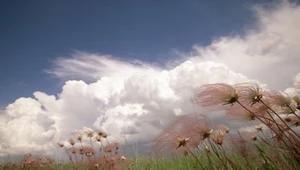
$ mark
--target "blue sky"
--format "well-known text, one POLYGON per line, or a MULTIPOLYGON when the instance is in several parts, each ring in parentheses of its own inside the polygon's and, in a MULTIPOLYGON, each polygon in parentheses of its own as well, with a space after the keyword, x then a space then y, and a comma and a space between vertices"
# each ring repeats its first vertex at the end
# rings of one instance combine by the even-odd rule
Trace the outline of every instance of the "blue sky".
POLYGON ((219 0, 212 1, 208 0, 185 0, 160 1, 140 0, 118 1, 113 0, 105 1, 90 0, 86 1, 35 1, 30 0, 26 1, 1 1, 0 10, 1 32, 0 45, 1 56, 0 69, 1 84, 0 95, 0 106, 5 106, 20 97, 30 97, 34 91, 42 91, 52 94, 58 93, 61 89, 62 82, 43 71, 52 67, 52 61, 59 57, 67 57, 76 50, 104 54, 109 54, 122 59, 135 59, 162 64, 167 60, 176 58, 174 51, 189 51, 194 44, 208 45, 215 38, 228 35, 240 33, 246 28, 251 26, 254 16, 251 10, 252 5, 258 3, 266 3, 266 1, 234 0, 229 1, 219 0))

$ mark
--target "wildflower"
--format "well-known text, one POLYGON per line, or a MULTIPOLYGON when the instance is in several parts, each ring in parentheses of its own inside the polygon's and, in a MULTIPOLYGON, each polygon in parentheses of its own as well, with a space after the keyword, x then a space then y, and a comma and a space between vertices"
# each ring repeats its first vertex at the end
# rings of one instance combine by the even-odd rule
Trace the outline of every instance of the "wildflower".
POLYGON ((263 92, 262 90, 257 83, 253 82, 249 83, 243 83, 234 85, 235 89, 236 89, 238 94, 239 94, 239 100, 243 103, 253 105, 257 103, 261 100, 263 96, 263 92))
POLYGON ((187 146, 186 145, 189 140, 189 138, 183 138, 179 137, 177 139, 178 141, 178 145, 176 149, 177 149, 182 146, 185 147, 183 146, 187 146))
POLYGON ((258 132, 262 132, 263 128, 261 125, 256 125, 255 128, 258 132))
POLYGON ((88 138, 92 138, 94 136, 95 132, 91 130, 88 130, 85 132, 88 138))
POLYGON ((195 137, 193 139, 197 141, 205 140, 205 139, 210 137, 210 136, 213 131, 211 127, 211 124, 207 116, 199 114, 191 114, 193 115, 189 115, 182 118, 181 119, 180 121, 185 124, 185 129, 186 127, 184 134, 189 135, 187 136, 191 136, 195 137))
POLYGON ((81 153, 86 155, 87 156, 91 156, 95 154, 95 153, 94 149, 90 146, 86 146, 82 147, 80 151, 81 151, 81 153))
POLYGON ((217 83, 215 84, 209 84, 201 86, 197 92, 196 91, 195 99, 195 103, 201 106, 208 106, 225 105, 229 104, 233 105, 238 99, 238 95, 234 87, 228 84, 222 83, 217 83))
POLYGON ((82 155, 86 154, 84 152, 84 148, 82 146, 79 150, 79 154, 82 155))
POLYGON ((173 152, 173 153, 178 149, 183 146, 184 147, 190 147, 188 144, 189 138, 184 136, 182 133, 171 129, 169 126, 168 128, 163 130, 155 139, 153 144, 153 148, 155 152, 156 151, 163 153, 168 152, 173 152))
POLYGON ((75 136, 76 134, 76 139, 81 142, 83 138, 83 137, 82 133, 76 133, 75 136))
POLYGON ((107 138, 107 133, 106 133, 102 131, 98 131, 98 136, 105 138, 107 138))
POLYGON ((269 91, 265 93, 266 99, 269 103, 271 106, 275 106, 288 107, 292 104, 292 99, 288 94, 279 92, 277 91, 269 91))
POLYGON ((212 133, 212 141, 216 143, 218 145, 222 145, 223 143, 223 141, 224 133, 220 131, 214 131, 216 132, 212 133))
POLYGON ((59 142, 56 144, 60 147, 64 147, 64 143, 60 142, 59 142))
POLYGON ((207 138, 209 138, 213 131, 212 129, 210 130, 205 130, 202 136, 204 137, 202 138, 203 140, 207 138))
POLYGON ((205 144, 205 149, 207 153, 210 153, 210 149, 205 143, 204 146, 205 144))
POLYGON ((255 135, 254 135, 251 137, 253 141, 256 141, 257 140, 257 136, 255 135))
POLYGON ((287 122, 291 122, 292 121, 291 117, 286 117, 283 119, 287 122))
POLYGON ((79 151, 78 148, 73 147, 71 151, 72 154, 75 154, 79 151))
POLYGON ((272 109, 278 114, 283 114, 287 115, 295 113, 297 110, 296 106, 293 104, 292 104, 289 106, 284 107, 286 106, 272 106, 272 109))
MULTIPOLYGON (((206 116, 197 114, 190 115, 182 116, 178 119, 172 122, 155 138, 154 142, 153 147, 156 151, 160 151, 162 152, 167 151, 171 151, 172 152, 180 148, 197 148, 199 146, 199 142, 210 136, 212 132, 212 131, 209 120, 206 116)), ((184 153, 184 149, 183 150, 184 153)))
POLYGON ((72 139, 69 140, 70 145, 74 146, 75 145, 75 141, 72 139))
POLYGON ((97 142, 101 142, 101 138, 98 134, 96 137, 97 142))
POLYGON ((247 120, 251 121, 255 120, 255 116, 253 112, 248 112, 250 111, 246 110, 240 106, 236 105, 238 106, 234 106, 227 109, 225 111, 227 118, 231 120, 247 120))
POLYGON ((116 140, 114 143, 114 149, 117 150, 119 149, 119 144, 116 140))
POLYGON ((33 161, 30 153, 29 153, 27 154, 23 157, 23 158, 21 162, 22 165, 25 169, 25 166, 29 165, 32 161, 33 161))
POLYGON ((109 153, 113 151, 113 146, 111 145, 106 146, 104 148, 104 152, 105 152, 109 153))
POLYGON ((283 120, 287 121, 286 119, 288 119, 288 121, 290 124, 294 126, 299 126, 300 125, 300 121, 299 116, 293 116, 295 115, 287 117, 283 120))
POLYGON ((293 125, 297 127, 300 126, 300 120, 298 119, 294 121, 293 124, 293 125))
POLYGON ((239 134, 241 138, 242 138, 246 141, 253 140, 253 138, 257 137, 255 133, 247 131, 243 131, 245 132, 242 132, 239 134))
POLYGON ((227 133, 229 133, 229 129, 230 130, 227 126, 223 125, 217 125, 216 128, 222 132, 227 133))

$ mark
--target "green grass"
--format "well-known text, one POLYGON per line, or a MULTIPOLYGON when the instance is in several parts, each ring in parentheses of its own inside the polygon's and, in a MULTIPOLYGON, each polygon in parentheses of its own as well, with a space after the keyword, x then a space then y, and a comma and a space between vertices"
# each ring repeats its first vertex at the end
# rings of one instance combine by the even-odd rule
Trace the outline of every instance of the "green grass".
MULTIPOLYGON (((197 158, 201 164, 201 166, 195 159, 195 158, 189 155, 182 156, 168 157, 140 157, 131 159, 131 164, 118 168, 122 169, 141 170, 187 170, 210 169, 244 169, 255 170, 259 169, 274 170, 281 170, 300 169, 299 162, 292 159, 283 153, 278 152, 277 148, 269 148, 265 146, 260 145, 257 150, 259 154, 246 157, 246 158, 238 154, 234 153, 227 153, 226 155, 233 163, 232 165, 223 154, 222 156, 219 152, 219 156, 212 152, 208 153, 203 151, 203 152, 195 153, 197 158), (273 153, 273 155, 269 154, 273 153)), ((37 170, 48 169, 61 170, 65 170, 74 169, 72 163, 61 163, 60 164, 54 163, 50 167, 32 168, 26 168, 28 169, 37 170)), ((0 170, 9 169, 17 169, 15 170, 23 169, 20 164, 21 163, 16 163, 15 166, 7 166, 6 168, 2 165, 0 168, 0 170)), ((78 166, 80 170, 83 169, 88 169, 81 166, 78 166)), ((107 168, 112 170, 114 168, 107 168)), ((96 168, 89 168, 92 169, 98 169, 96 168)), ((105 170, 106 168, 101 168, 105 170)))

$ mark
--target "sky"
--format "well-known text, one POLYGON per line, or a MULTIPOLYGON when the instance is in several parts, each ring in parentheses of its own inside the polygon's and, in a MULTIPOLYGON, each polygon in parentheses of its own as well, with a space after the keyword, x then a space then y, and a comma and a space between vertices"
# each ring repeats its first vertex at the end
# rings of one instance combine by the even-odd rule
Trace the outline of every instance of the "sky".
POLYGON ((57 79, 43 71, 53 67, 52 62, 59 57, 71 58, 75 51, 81 51, 113 56, 125 60, 140 60, 164 66, 168 60, 173 60, 176 55, 175 51, 190 51, 193 44, 200 44, 207 45, 216 37, 242 32, 244 27, 251 27, 254 18, 249 8, 254 2, 245 0, 246 1, 235 0, 227 2, 222 0, 213 1, 201 1, 193 0, 183 1, 175 0, 171 2, 166 0, 160 1, 140 0, 118 1, 97 1, 92 0, 83 3, 77 0, 71 1, 30 1, 1 1, 0 13, 1 21, 0 34, 1 32, 0 47, 1 54, 0 75, 2 79, 0 94, 0 105, 4 106, 14 101, 20 96, 31 97, 34 91, 39 90, 54 94, 59 93, 63 82, 57 83, 57 79))
MULTIPOLYGON (((300 6, 298 1, 236 0, 226 1, 222 0, 210 1, 206 0, 166 1, 135 0, 123 1, 34 1, 0 1, 0 8, 0 49, 1 53, 0 72, 1 82, 0 97, 0 150, 3 157, 7 154, 21 154, 31 152, 40 152, 52 154, 57 142, 69 139, 73 131, 88 128, 105 130, 112 139, 122 141, 125 136, 129 143, 137 143, 141 146, 148 146, 152 139, 172 120, 179 116, 202 110, 191 104, 191 99, 196 89, 202 84, 222 82, 230 84, 251 81, 256 81, 266 88, 284 91, 292 86, 294 82, 300 81, 300 50, 298 42, 300 38, 300 6)), ((221 122, 223 119, 221 114, 209 114, 212 121, 221 122)))

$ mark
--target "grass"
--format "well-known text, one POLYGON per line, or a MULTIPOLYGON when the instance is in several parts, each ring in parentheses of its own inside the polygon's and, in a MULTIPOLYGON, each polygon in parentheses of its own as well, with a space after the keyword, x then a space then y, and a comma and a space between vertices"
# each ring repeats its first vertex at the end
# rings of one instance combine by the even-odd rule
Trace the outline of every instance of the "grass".
MULTIPOLYGON (((251 159, 246 167, 246 162, 244 158, 240 155, 233 153, 228 155, 237 166, 233 168, 228 162, 226 166, 224 166, 221 160, 219 160, 215 154, 205 152, 201 154, 197 154, 197 158, 201 162, 204 169, 251 169, 249 170, 264 169, 280 170, 289 169, 299 169, 300 167, 298 163, 293 160, 289 158, 284 154, 280 154, 280 159, 285 161, 285 163, 281 162, 283 161, 268 160, 268 158, 263 159, 262 157, 249 157, 251 159)), ((183 170, 181 169, 190 170, 201 169, 201 166, 193 159, 187 155, 185 156, 177 156, 169 158, 165 157, 152 157, 136 158, 131 160, 131 166, 127 166, 119 167, 119 169, 146 170, 165 170, 169 169, 176 170, 183 170)), ((65 170, 74 169, 72 163, 60 163, 60 164, 53 162, 53 164, 48 167, 47 166, 41 167, 31 167, 26 168, 22 167, 20 163, 13 165, 12 164, 4 166, 1 166, 0 170, 9 169, 36 169, 34 170, 44 169, 65 170)), ((106 168, 109 169, 117 169, 116 167, 106 168)), ((91 169, 98 169, 93 167, 88 168, 91 169)), ((86 169, 83 165, 81 169, 86 169)), ((268 150, 266 147, 262 150, 268 150)), ((268 151, 275 152, 270 150, 268 151)), ((260 146, 263 148, 264 146, 260 146)))

